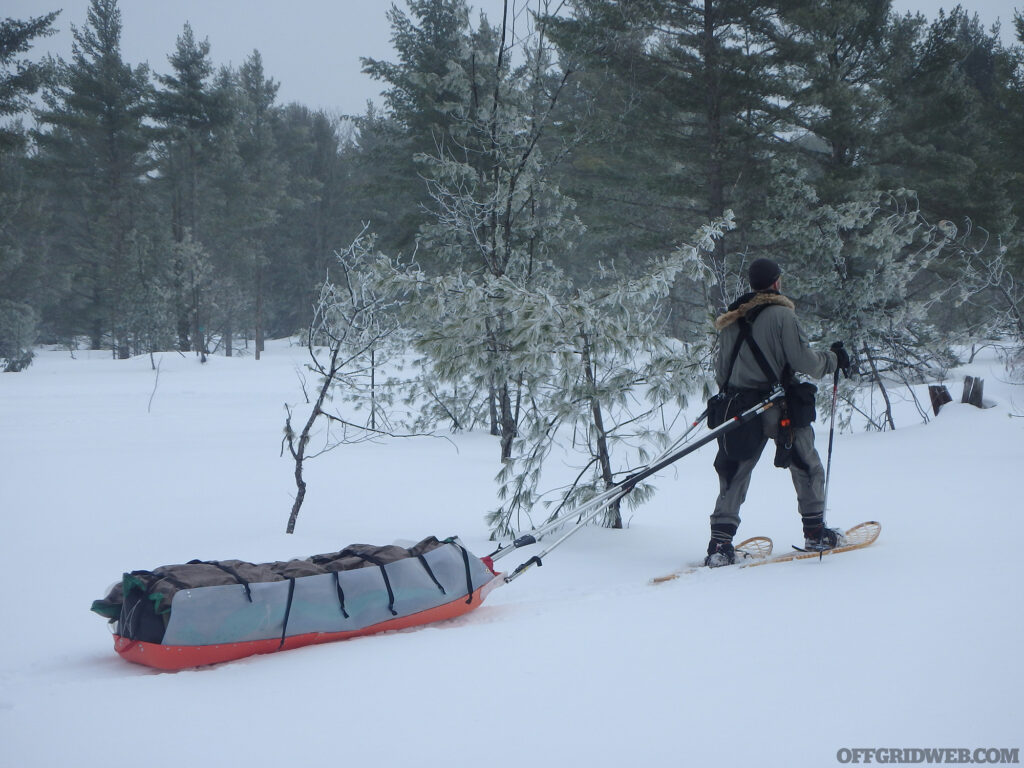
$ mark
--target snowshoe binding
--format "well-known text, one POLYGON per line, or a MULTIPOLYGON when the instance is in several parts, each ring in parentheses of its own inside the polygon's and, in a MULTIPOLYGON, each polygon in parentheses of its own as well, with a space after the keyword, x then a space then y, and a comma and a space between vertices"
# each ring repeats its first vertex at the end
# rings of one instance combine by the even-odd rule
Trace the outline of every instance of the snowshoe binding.
POLYGON ((805 542, 804 549, 813 552, 822 552, 846 545, 846 537, 840 530, 828 528, 823 525, 816 529, 811 531, 805 531, 805 542))
POLYGON ((712 539, 708 547, 708 552, 703 565, 711 568, 720 567, 734 564, 736 560, 735 550, 731 541, 712 539))

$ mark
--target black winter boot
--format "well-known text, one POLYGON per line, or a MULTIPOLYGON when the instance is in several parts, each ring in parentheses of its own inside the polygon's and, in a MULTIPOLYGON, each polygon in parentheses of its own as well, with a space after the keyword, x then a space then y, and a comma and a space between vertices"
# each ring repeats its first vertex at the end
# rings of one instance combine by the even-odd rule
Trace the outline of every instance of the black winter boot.
POLYGON ((732 540, 737 531, 737 524, 716 522, 711 524, 711 539, 709 543, 704 564, 709 567, 718 567, 732 564, 736 561, 732 540))
POLYGON ((815 529, 805 529, 805 549, 812 551, 823 551, 842 546, 846 543, 846 538, 840 530, 825 527, 823 524, 815 529))
POLYGON ((733 545, 731 541, 712 538, 708 546, 708 552, 703 565, 711 568, 729 565, 735 563, 735 553, 733 545))

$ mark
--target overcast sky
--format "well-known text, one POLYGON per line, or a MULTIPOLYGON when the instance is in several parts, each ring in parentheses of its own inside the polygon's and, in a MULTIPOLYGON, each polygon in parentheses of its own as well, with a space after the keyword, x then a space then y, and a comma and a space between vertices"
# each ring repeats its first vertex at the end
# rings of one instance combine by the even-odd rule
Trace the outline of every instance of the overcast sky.
MULTIPOLYGON (((262 53, 266 74, 280 83, 279 101, 294 101, 333 113, 352 114, 364 113, 367 99, 377 100, 382 86, 361 73, 360 57, 394 60, 386 12, 392 3, 383 0, 134 0, 121 0, 123 58, 133 64, 148 62, 152 70, 161 74, 169 72, 168 58, 185 23, 190 22, 197 38, 210 40, 213 63, 239 66, 255 48, 262 53)), ((33 58, 48 51, 69 60, 71 49, 70 25, 84 26, 89 0, 3 0, 2 16, 23 19, 63 8, 57 20, 58 34, 37 44, 29 55, 33 58)), ((1004 42, 1011 43, 1013 0, 973 0, 963 4, 978 14, 986 28, 1000 18, 1004 42)), ((894 0, 896 11, 917 10, 932 20, 940 7, 950 8, 956 3, 933 0, 894 0)), ((492 22, 500 21, 504 0, 469 0, 472 7, 484 11, 492 22)), ((528 0, 509 0, 510 7, 529 5, 528 0)), ((406 9, 404 0, 396 0, 400 8, 406 9)))

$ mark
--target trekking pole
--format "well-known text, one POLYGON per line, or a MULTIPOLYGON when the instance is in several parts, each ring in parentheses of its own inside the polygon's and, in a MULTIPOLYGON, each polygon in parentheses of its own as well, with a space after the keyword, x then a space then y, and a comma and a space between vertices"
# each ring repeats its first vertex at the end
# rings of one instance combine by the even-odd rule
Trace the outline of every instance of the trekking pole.
POLYGON ((829 436, 827 456, 827 463, 825 484, 824 489, 823 510, 823 516, 826 514, 830 477, 831 464, 833 451, 834 433, 837 399, 838 386, 840 370, 837 368, 834 374, 829 436))
MULTIPOLYGON (((757 417, 775 405, 774 401, 784 397, 784 390, 780 387, 776 387, 764 399, 745 411, 725 421, 706 435, 692 444, 634 473, 603 493, 573 511, 578 514, 584 514, 583 510, 588 510, 576 525, 553 543, 542 552, 523 563, 503 580, 508 583, 517 578, 526 570, 534 565, 541 566, 543 558, 575 533, 609 506, 627 495, 642 481, 728 432, 757 417)), ((513 549, 503 549, 498 556, 511 552, 513 549)))

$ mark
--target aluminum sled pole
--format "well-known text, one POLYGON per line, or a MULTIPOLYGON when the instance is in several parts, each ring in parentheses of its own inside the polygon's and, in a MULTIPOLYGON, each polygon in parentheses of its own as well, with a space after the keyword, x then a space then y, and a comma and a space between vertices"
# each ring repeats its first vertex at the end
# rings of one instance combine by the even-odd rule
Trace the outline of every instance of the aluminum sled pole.
POLYGON ((625 489, 617 485, 615 489, 618 493, 601 505, 595 505, 593 509, 573 527, 543 551, 520 565, 510 574, 503 579, 508 584, 534 565, 541 566, 545 557, 566 540, 581 529, 609 506, 629 493, 632 488, 625 489))
POLYGON ((694 443, 689 445, 664 459, 644 469, 637 472, 620 482, 619 486, 626 487, 630 490, 642 481, 715 439, 760 415, 774 406, 775 401, 784 397, 784 390, 780 387, 776 387, 764 399, 747 410, 727 420, 694 443))
MULTIPOLYGON (((509 547, 501 546, 488 556, 495 562, 519 548, 537 543, 539 538, 554 530, 563 526, 572 518, 577 518, 578 524, 582 516, 586 516, 592 506, 599 505, 600 509, 605 509, 621 497, 619 485, 614 485, 579 506, 565 511, 548 521, 517 537, 509 547)), ((706 408, 692 423, 685 433, 666 450, 655 458, 653 462, 660 462, 666 457, 672 454, 676 446, 684 442, 691 432, 703 422, 707 415, 706 408)))
POLYGON ((580 522, 584 516, 589 520, 589 514, 595 506, 600 511, 610 505, 621 493, 620 487, 616 485, 609 488, 578 506, 566 511, 531 531, 516 538, 510 547, 501 547, 488 556, 495 562, 519 548, 537 543, 539 537, 566 524, 570 518, 577 518, 580 522))
MULTIPOLYGON (((543 565, 542 559, 613 503, 624 497, 636 487, 639 483, 701 447, 758 416, 774 406, 775 401, 783 397, 785 393, 781 387, 775 387, 766 398, 742 413, 724 422, 699 440, 683 449, 629 476, 604 493, 588 502, 586 506, 593 505, 594 509, 587 512, 580 522, 553 543, 542 552, 523 563, 503 579, 507 584, 517 578, 530 567, 543 565)), ((574 512, 579 513, 581 509, 577 508, 574 512)))
POLYGON ((667 455, 677 445, 685 444, 691 432, 692 432, 706 419, 708 412, 706 408, 691 424, 683 434, 669 448, 664 451, 662 455, 667 455))

